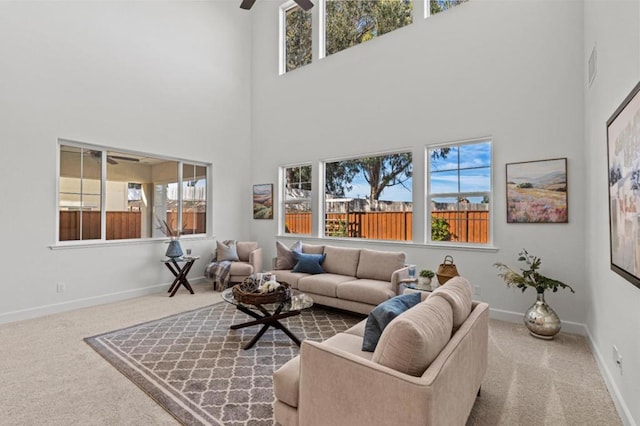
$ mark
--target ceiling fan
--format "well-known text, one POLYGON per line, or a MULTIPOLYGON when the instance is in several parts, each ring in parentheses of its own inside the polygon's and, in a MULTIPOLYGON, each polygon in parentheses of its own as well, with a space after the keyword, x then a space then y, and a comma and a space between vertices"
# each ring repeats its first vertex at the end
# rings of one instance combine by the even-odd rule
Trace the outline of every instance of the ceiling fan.
MULTIPOLYGON (((314 5, 310 0, 293 0, 305 11, 307 11, 311 9, 314 5)), ((256 0, 242 0, 242 2, 240 6, 240 8, 247 10, 251 9, 256 0)))
MULTIPOLYGON (((108 154, 107 157, 107 163, 114 165, 118 164, 118 160, 122 161, 137 162, 141 161, 137 158, 116 155, 112 155, 108 154)), ((92 158, 99 160, 102 156, 102 152, 95 150, 90 150, 89 152, 92 158)))

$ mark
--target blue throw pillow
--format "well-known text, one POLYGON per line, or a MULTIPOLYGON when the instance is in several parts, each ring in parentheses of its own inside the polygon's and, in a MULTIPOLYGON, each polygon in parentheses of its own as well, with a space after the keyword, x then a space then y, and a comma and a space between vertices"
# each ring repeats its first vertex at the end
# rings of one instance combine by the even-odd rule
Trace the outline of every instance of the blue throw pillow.
POLYGON ((369 314, 365 327, 362 350, 370 352, 374 352, 384 328, 396 317, 405 311, 421 302, 421 295, 418 291, 417 293, 412 293, 400 295, 387 300, 379 305, 369 314))
POLYGON ((321 266, 325 258, 326 254, 311 254, 296 252, 294 250, 293 254, 297 262, 292 271, 295 272, 300 272, 312 274, 317 274, 325 272, 321 266))

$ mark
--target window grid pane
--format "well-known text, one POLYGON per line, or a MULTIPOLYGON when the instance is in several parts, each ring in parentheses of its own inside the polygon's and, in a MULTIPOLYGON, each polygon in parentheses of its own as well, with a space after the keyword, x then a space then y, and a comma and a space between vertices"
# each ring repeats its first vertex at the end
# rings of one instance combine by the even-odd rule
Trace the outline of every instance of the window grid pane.
POLYGON ((430 225, 431 231, 430 240, 436 242, 447 241, 451 242, 489 244, 491 177, 491 149, 490 140, 474 143, 428 149, 428 154, 431 166, 427 188, 430 205, 430 225), (457 169, 453 170, 453 165, 457 165, 457 169))
POLYGON ((298 6, 293 6, 285 11, 285 71, 288 72, 310 63, 312 59, 312 16, 310 11, 304 11, 298 6))
POLYGON ((312 184, 311 180, 312 176, 312 169, 311 165, 303 165, 289 167, 284 169, 284 209, 285 213, 284 222, 284 233, 310 235, 312 232, 312 209, 311 204, 312 184))

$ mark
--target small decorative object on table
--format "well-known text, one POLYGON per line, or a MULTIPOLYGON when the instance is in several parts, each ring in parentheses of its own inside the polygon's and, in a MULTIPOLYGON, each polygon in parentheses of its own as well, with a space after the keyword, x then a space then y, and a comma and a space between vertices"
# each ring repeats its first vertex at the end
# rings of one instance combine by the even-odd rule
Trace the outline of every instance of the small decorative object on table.
POLYGON ((235 300, 242 303, 256 305, 282 302, 291 298, 291 293, 289 284, 284 282, 268 281, 263 282, 255 276, 245 278, 240 284, 235 285, 232 289, 235 300))
POLYGON ((428 286, 431 285, 432 279, 435 275, 435 273, 431 270, 426 269, 422 269, 419 274, 419 281, 420 285, 424 286, 428 286))
POLYGON ((446 283, 450 279, 454 277, 459 275, 458 271, 453 259, 451 255, 446 255, 443 261, 439 266, 437 270, 437 276, 439 284, 442 285, 446 283))
POLYGON ((186 227, 186 223, 182 229, 177 229, 173 228, 168 224, 166 220, 162 220, 156 216, 156 220, 158 224, 157 229, 161 231, 165 235, 170 238, 169 245, 165 254, 168 258, 180 258, 183 254, 182 248, 179 240, 180 236, 186 227))
POLYGON ((531 335, 538 338, 550 340, 560 331, 561 326, 561 322, 557 314, 547 304, 544 297, 545 290, 551 290, 556 293, 559 288, 568 288, 573 294, 575 292, 572 287, 557 280, 544 276, 537 271, 540 267, 541 259, 528 253, 524 248, 519 254, 518 261, 524 261, 528 267, 528 269, 521 268, 522 274, 518 273, 501 262, 493 264, 502 272, 498 276, 502 278, 509 287, 514 286, 522 289, 523 293, 529 287, 534 287, 537 292, 537 300, 526 312, 524 318, 524 322, 529 330, 531 335))

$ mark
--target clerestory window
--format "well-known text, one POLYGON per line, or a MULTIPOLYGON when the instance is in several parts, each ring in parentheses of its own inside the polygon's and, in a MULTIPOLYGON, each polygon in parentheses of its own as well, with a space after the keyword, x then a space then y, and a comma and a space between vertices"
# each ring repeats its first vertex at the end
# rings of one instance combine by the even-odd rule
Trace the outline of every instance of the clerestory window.
POLYGON ((324 14, 324 43, 324 56, 330 55, 410 24, 413 22, 413 2, 409 0, 361 0, 355 1, 333 0, 326 0, 324 14))
POLYGON ((280 8, 280 54, 281 58, 280 73, 283 74, 299 68, 312 62, 312 16, 311 11, 305 11, 293 2, 288 2, 280 8))

